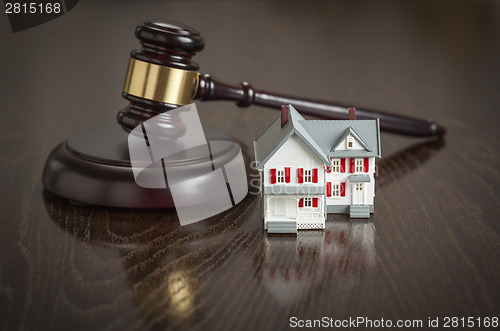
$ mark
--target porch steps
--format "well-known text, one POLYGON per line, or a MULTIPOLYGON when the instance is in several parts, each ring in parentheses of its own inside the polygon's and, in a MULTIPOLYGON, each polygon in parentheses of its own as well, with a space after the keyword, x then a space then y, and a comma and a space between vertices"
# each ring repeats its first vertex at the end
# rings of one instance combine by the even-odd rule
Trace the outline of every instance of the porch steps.
POLYGON ((350 218, 370 218, 370 211, 369 206, 359 205, 351 205, 350 208, 350 218))
POLYGON ((281 221, 268 221, 268 233, 297 233, 297 222, 294 220, 289 220, 283 221, 279 220, 281 221))

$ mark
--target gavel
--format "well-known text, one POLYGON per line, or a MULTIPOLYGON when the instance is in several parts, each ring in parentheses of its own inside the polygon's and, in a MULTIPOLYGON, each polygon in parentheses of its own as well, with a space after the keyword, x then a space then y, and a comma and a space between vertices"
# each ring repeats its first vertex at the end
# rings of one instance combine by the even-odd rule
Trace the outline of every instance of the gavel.
MULTIPOLYGON (((131 103, 118 112, 117 120, 120 125, 104 125, 77 132, 53 149, 46 162, 42 178, 45 189, 77 204, 132 208, 164 208, 175 207, 168 183, 166 189, 149 189, 141 187, 135 183, 127 142, 129 133, 144 122, 152 118, 166 128, 161 134, 161 139, 174 140, 183 135, 189 123, 183 123, 180 117, 169 110, 189 104, 194 100, 231 100, 241 107, 246 107, 252 104, 269 107, 279 110, 283 104, 291 104, 301 113, 327 119, 348 119, 348 107, 333 103, 293 97, 254 89, 247 81, 235 86, 220 81, 207 74, 198 74, 199 66, 191 58, 204 48, 204 41, 199 32, 189 26, 167 21, 147 21, 136 28, 135 34, 142 44, 142 49, 132 51, 122 96, 131 103)), ((378 111, 357 109, 357 119, 380 119, 381 130, 394 133, 420 137, 443 136, 446 130, 432 121, 422 120, 378 111)), ((186 158, 170 164, 165 160, 164 168, 173 167, 189 170, 194 169, 208 160, 193 157, 186 154, 186 158)), ((231 136, 219 129, 203 127, 207 140, 234 140, 231 136)), ((209 161, 215 164, 224 164, 234 157, 230 149, 211 154, 209 161)), ((250 160, 248 149, 242 146, 244 157, 250 160)))
MULTIPOLYGON (((132 51, 125 83, 123 97, 130 101, 130 105, 118 113, 118 121, 125 130, 130 131, 144 120, 179 106, 191 103, 194 100, 206 101, 217 100, 226 100, 235 101, 238 106, 245 107, 252 105, 259 105, 279 110, 282 104, 292 104, 300 113, 326 119, 348 119, 347 106, 336 103, 315 100, 284 95, 253 88, 249 82, 243 82, 238 85, 231 85, 218 80, 207 74, 198 74, 199 65, 192 61, 192 56, 204 49, 204 41, 199 32, 191 27, 181 24, 168 21, 147 21, 136 28, 135 34, 142 44, 142 50, 132 51)), ((364 109, 357 109, 357 119, 380 119, 380 129, 387 132, 418 137, 442 136, 446 132, 445 128, 430 120, 425 120, 393 114, 386 112, 364 109)), ((178 122, 174 117, 171 124, 175 126, 178 122)))

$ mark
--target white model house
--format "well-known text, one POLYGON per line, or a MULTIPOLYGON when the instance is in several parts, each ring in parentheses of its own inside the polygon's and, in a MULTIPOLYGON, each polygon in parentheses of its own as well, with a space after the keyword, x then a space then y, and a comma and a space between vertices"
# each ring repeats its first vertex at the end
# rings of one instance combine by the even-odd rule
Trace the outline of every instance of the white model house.
POLYGON ((264 227, 271 233, 293 233, 300 229, 325 229, 326 213, 342 213, 349 214, 351 218, 369 218, 374 208, 375 184, 374 180, 375 166, 375 157, 381 157, 379 120, 355 120, 355 109, 350 109, 350 120, 306 120, 290 105, 282 106, 281 114, 254 142, 255 155, 263 189, 264 217, 264 227))

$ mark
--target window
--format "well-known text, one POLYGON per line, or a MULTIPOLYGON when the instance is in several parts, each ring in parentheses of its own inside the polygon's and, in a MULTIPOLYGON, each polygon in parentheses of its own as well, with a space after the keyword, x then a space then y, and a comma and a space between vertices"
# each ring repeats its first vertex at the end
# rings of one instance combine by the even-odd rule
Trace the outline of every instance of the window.
POLYGON ((332 184, 332 196, 335 197, 340 197, 340 184, 332 184))
POLYGON ((318 168, 308 169, 309 170, 304 170, 304 168, 298 168, 297 171, 297 182, 300 183, 318 183, 319 175, 318 168))
POLYGON ((304 207, 312 207, 312 198, 304 198, 304 207))
POLYGON ((333 159, 332 162, 332 171, 337 173, 340 172, 340 160, 338 159, 333 159))
POLYGON ((363 191, 363 184, 361 183, 357 183, 355 187, 355 189, 358 193, 359 192, 363 191))
POLYGON ((312 170, 304 170, 304 183, 312 183, 312 170))
POLYGON ((305 198, 300 198, 298 201, 298 207, 301 208, 305 207, 312 208, 317 208, 319 205, 319 198, 303 197, 305 198))
POLYGON ((354 141, 353 137, 347 137, 346 142, 346 148, 348 149, 352 149, 353 147, 354 141))
POLYGON ((364 168, 364 164, 363 159, 356 159, 355 162, 355 172, 363 172, 364 168))
POLYGON ((284 183, 285 181, 285 177, 284 170, 278 170, 277 173, 277 183, 284 183))

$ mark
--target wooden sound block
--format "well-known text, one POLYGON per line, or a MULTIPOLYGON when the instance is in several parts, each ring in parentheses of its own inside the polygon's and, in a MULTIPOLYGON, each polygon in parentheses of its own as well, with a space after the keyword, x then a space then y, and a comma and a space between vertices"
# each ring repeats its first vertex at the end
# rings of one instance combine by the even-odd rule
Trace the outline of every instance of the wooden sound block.
MULTIPOLYGON (((69 200, 74 203, 111 207, 130 208, 166 208, 175 207, 169 188, 163 189, 157 189, 143 188, 136 184, 130 161, 128 147, 128 133, 116 124, 111 124, 88 129, 74 134, 66 141, 58 145, 51 153, 47 159, 43 173, 43 184, 47 190, 69 200)), ((226 132, 212 127, 203 127, 207 141, 235 141, 233 137, 226 132)), ((232 148, 212 152, 213 162, 217 164, 226 164, 240 151, 232 148)), ((201 164, 208 161, 195 157, 190 158, 189 155, 184 159, 173 164, 164 163, 166 168, 173 166, 185 169, 194 169, 201 164)), ((250 159, 248 149, 239 141, 246 165, 250 159)))

